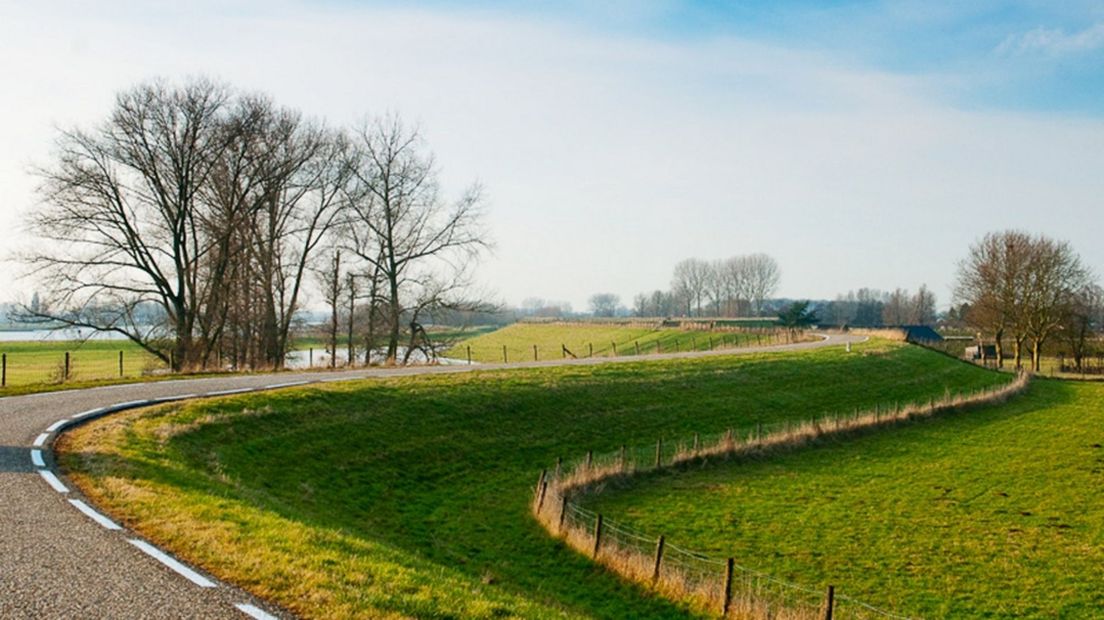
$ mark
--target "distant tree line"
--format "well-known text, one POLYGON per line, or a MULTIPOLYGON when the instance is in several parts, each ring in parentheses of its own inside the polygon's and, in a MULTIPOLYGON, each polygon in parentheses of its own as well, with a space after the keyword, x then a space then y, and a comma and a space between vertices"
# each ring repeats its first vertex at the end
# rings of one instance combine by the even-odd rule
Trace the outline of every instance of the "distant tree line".
POLYGON ((912 325, 934 325, 937 318, 935 296, 924 284, 913 294, 906 289, 898 288, 891 292, 886 292, 875 289, 863 288, 840 295, 835 300, 823 303, 817 312, 824 323, 839 326, 862 327, 874 327, 912 325))
POLYGON ((335 348, 339 322, 351 344, 355 336, 366 348, 383 347, 388 361, 397 361, 404 341, 408 352, 417 344, 419 322, 432 312, 474 310, 482 305, 468 294, 470 264, 488 244, 482 225, 480 188, 474 185, 453 201, 441 195, 436 165, 419 134, 394 116, 367 121, 355 129, 333 128, 279 105, 265 95, 241 92, 202 78, 177 85, 156 81, 119 93, 109 117, 95 128, 61 131, 52 164, 40 170, 42 205, 30 215, 29 225, 42 241, 25 259, 45 288, 39 307, 23 309, 30 318, 122 334, 177 369, 208 367, 218 358, 238 367, 282 367, 307 288, 317 281, 331 310, 331 346, 335 348), (160 319, 151 323, 143 309, 158 307, 160 319))
POLYGON ((766 309, 765 303, 777 290, 782 275, 777 262, 769 255, 759 253, 709 261, 693 258, 680 261, 675 267, 669 291, 657 290, 650 293, 640 293, 634 297, 632 311, 637 316, 735 317, 746 316, 761 316, 766 309))
POLYGON ((1078 255, 1068 243, 1015 230, 989 233, 970 247, 968 255, 959 265, 955 292, 965 321, 995 342, 998 366, 1008 357, 1004 342, 1011 342, 1015 367, 1020 368, 1026 353, 1030 353, 1032 369, 1039 371, 1043 346, 1051 338, 1059 337, 1069 345, 1079 369, 1092 334, 1102 328, 1104 293, 1078 255))

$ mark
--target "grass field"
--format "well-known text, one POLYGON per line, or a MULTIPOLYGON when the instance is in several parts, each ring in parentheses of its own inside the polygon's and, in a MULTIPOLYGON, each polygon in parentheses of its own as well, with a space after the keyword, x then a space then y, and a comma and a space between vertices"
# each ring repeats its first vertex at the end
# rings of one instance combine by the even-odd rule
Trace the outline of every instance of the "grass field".
POLYGON ((506 361, 534 361, 533 346, 537 346, 537 360, 562 359, 564 346, 577 357, 594 356, 598 357, 613 356, 615 349, 618 356, 664 352, 709 350, 711 337, 714 346, 718 348, 770 342, 766 330, 762 335, 720 331, 696 331, 677 329, 656 329, 609 324, 580 322, 576 323, 517 323, 461 342, 444 353, 445 358, 466 359, 467 347, 471 347, 472 360, 482 362, 503 362, 503 346, 506 346, 506 361))
POLYGON ((0 353, 7 355, 6 387, 17 387, 43 383, 57 383, 64 379, 65 353, 70 351, 70 370, 68 381, 81 382, 142 376, 154 370, 165 370, 165 364, 129 341, 112 340, 62 341, 41 340, 37 341, 0 341, 0 353), (123 351, 123 373, 119 368, 119 352, 123 351))
POLYGON ((62 466, 79 486, 113 516, 194 563, 308 617, 508 617, 689 618, 689 611, 629 585, 547 536, 529 515, 528 503, 539 470, 563 456, 651 442, 658 436, 680 438, 761 420, 766 423, 897 401, 921 400, 951 391, 972 390, 1008 379, 914 347, 871 342, 845 354, 842 347, 811 352, 489 372, 338 384, 170 406, 112 416, 64 435, 60 447, 62 466))
POLYGON ((1104 605, 1104 500, 1099 493, 1104 469, 1104 385, 1036 380, 1025 395, 998 407, 967 412, 773 457, 765 462, 732 462, 708 468, 646 477, 628 487, 593 496, 588 506, 648 532, 663 533, 672 543, 720 557, 736 557, 744 565, 802 584, 836 584, 840 592, 911 617, 1098 617, 1104 605))

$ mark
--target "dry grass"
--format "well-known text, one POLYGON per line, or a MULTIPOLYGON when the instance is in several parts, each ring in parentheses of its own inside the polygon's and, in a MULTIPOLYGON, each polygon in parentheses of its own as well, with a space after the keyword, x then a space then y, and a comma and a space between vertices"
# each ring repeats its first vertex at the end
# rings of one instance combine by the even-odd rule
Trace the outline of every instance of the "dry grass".
MULTIPOLYGON (((650 539, 622 531, 623 535, 635 538, 637 544, 627 543, 603 533, 596 553, 595 517, 572 501, 578 496, 599 492, 606 483, 629 480, 635 475, 717 458, 755 457, 783 450, 791 450, 829 436, 838 436, 966 408, 1000 403, 1025 389, 1031 376, 1021 373, 1014 381, 998 387, 967 395, 949 395, 925 403, 912 403, 890 409, 858 412, 854 415, 811 420, 787 425, 779 431, 766 434, 756 432, 745 438, 730 430, 712 442, 693 441, 680 446, 672 457, 664 460, 659 450, 658 463, 641 464, 627 459, 624 452, 595 459, 590 455, 568 471, 555 471, 538 481, 531 509, 538 522, 552 535, 562 538, 566 544, 627 579, 647 586, 665 597, 684 602, 703 612, 720 615, 724 599, 725 570, 721 562, 685 552, 692 561, 681 568, 664 566, 657 576, 655 570, 655 552, 645 553, 638 542, 650 539)), ((825 609, 817 600, 818 593, 740 568, 733 577, 732 593, 725 617, 741 619, 812 620, 823 617, 825 609), (778 591, 789 589, 793 599, 779 604, 778 591)), ((616 529, 617 525, 603 521, 603 530, 616 529)))

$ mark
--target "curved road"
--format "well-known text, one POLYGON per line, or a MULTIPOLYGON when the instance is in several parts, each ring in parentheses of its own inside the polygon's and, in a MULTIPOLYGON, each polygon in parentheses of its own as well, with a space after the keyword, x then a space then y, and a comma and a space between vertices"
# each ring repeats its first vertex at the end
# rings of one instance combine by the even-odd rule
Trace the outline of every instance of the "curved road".
POLYGON ((178 618, 291 617, 286 613, 198 570, 185 566, 96 511, 56 469, 50 448, 53 441, 67 426, 111 412, 161 402, 330 381, 544 366, 597 364, 818 348, 863 340, 851 335, 825 335, 820 342, 619 358, 597 358, 523 363, 352 370, 326 373, 312 372, 247 375, 131 384, 0 398, 0 618, 178 618))

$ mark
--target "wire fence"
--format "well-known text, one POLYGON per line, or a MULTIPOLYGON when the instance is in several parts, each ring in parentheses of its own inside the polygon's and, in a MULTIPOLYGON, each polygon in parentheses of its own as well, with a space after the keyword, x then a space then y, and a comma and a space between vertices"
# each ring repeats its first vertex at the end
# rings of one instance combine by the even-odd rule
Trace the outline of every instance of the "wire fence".
POLYGON ((70 381, 85 381, 135 377, 168 370, 168 365, 149 353, 133 349, 127 350, 115 350, 99 348, 84 351, 78 348, 70 351, 47 349, 39 351, 0 352, 0 388, 47 383, 60 383, 70 381))
POLYGON ((513 341, 490 344, 478 341, 474 343, 458 345, 448 350, 448 356, 460 362, 516 362, 605 357, 624 357, 734 349, 761 346, 775 346, 810 341, 814 338, 802 330, 733 326, 708 329, 658 328, 642 336, 630 338, 613 337, 607 340, 588 338, 558 341, 524 342, 513 341))
POLYGON ((1025 389, 1030 377, 1022 373, 1008 384, 968 394, 950 395, 923 403, 895 404, 874 409, 795 422, 757 424, 708 435, 697 435, 677 441, 658 440, 654 445, 628 447, 599 454, 589 453, 541 472, 534 494, 532 509, 535 517, 550 534, 563 538, 573 548, 627 578, 645 585, 668 598, 685 601, 697 608, 726 618, 793 620, 844 618, 866 619, 906 617, 839 593, 831 585, 821 589, 786 581, 735 562, 734 558, 717 558, 672 544, 665 536, 646 533, 584 507, 580 499, 599 492, 614 479, 628 480, 634 475, 717 458, 757 454, 794 447, 830 435, 848 433, 971 406, 999 402, 1025 389))

